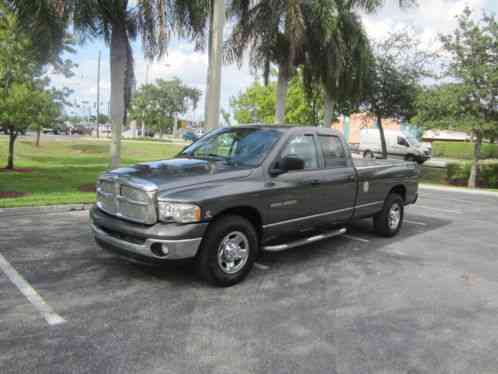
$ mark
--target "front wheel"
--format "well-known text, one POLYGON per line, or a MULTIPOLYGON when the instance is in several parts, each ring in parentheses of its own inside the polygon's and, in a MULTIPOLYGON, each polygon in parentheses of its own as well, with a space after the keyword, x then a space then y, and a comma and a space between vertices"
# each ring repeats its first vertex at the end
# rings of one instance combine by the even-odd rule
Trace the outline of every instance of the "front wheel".
POLYGON ((201 246, 197 261, 198 270, 201 276, 210 283, 218 286, 225 287, 233 285, 243 280, 251 270, 258 251, 259 243, 257 232, 253 225, 243 217, 231 215, 227 215, 215 221, 209 229, 201 246))
POLYGON ((403 222, 404 212, 404 205, 403 200, 400 195, 392 193, 388 196, 384 204, 383 210, 377 214, 373 218, 375 230, 379 234, 386 237, 392 237, 396 235, 401 228, 403 222))

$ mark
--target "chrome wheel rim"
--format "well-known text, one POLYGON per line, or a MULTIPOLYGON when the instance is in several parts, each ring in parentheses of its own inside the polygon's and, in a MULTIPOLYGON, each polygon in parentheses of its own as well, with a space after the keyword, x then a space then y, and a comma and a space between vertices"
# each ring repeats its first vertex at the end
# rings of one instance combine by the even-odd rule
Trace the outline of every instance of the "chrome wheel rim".
POLYGON ((227 274, 234 274, 241 270, 247 262, 249 257, 249 242, 246 235, 239 231, 233 231, 226 235, 222 240, 218 248, 218 265, 223 272, 227 274))
POLYGON ((401 219, 401 207, 398 203, 394 203, 391 207, 388 214, 388 224, 390 229, 395 231, 398 227, 400 223, 401 219))

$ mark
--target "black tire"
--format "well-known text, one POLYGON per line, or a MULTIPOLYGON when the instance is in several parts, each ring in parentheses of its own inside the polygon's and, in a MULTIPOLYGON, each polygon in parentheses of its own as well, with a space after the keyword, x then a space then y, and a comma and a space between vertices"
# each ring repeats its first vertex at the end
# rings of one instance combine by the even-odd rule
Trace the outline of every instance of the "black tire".
POLYGON ((392 237, 396 235, 402 227, 404 215, 404 205, 402 197, 395 193, 391 193, 386 199, 384 203, 383 210, 375 215, 373 219, 375 231, 380 235, 386 237, 392 237), (395 226, 393 219, 390 215, 395 208, 397 208, 399 213, 399 219, 397 224, 395 226))
POLYGON ((198 271, 202 278, 214 285, 222 287, 226 287, 231 286, 243 280, 251 270, 259 249, 259 240, 257 232, 254 226, 247 220, 241 216, 233 215, 227 215, 219 218, 211 224, 201 245, 197 258, 197 265, 198 271), (233 269, 226 269, 231 262, 224 263, 222 259, 226 257, 220 254, 222 242, 231 235, 234 241, 240 239, 242 244, 240 248, 247 246, 247 257, 243 260, 233 262, 235 265, 233 269), (238 270, 231 274, 229 271, 238 270), (237 268, 241 264, 243 265, 237 270, 237 268))
POLYGON ((373 153, 374 152, 369 151, 365 151, 363 155, 363 158, 366 159, 373 159, 371 160, 375 159, 375 157, 373 153))

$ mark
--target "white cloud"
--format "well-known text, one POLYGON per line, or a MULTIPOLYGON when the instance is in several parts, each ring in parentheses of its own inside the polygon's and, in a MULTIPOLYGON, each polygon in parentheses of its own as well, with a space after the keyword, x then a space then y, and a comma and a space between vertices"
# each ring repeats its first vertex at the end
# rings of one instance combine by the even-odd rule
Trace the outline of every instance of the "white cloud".
POLYGON ((413 28, 418 34, 423 44, 429 48, 434 48, 438 43, 438 35, 449 33, 457 26, 456 17, 468 6, 473 10, 476 16, 481 15, 481 9, 485 8, 486 4, 486 0, 419 0, 418 6, 405 9, 401 9, 396 5, 396 1, 389 2, 386 6, 376 13, 371 15, 363 15, 363 19, 365 27, 369 36, 375 40, 382 40, 391 32, 399 31, 408 28, 413 28))

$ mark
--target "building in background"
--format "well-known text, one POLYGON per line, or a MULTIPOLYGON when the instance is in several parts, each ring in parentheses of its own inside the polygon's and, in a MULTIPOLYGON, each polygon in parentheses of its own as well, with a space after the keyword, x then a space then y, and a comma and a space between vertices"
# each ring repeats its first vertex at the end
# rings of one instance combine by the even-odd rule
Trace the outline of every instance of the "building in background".
MULTIPOLYGON (((338 121, 333 122, 331 127, 343 133, 344 137, 348 142, 350 144, 356 145, 360 143, 360 134, 362 129, 378 129, 377 122, 375 117, 366 113, 356 113, 349 116, 341 115, 338 121)), ((400 131, 408 135, 408 134, 420 139, 420 137, 422 132, 414 126, 407 123, 403 123, 395 119, 386 118, 388 119, 382 119, 383 129, 386 130, 400 131)))

